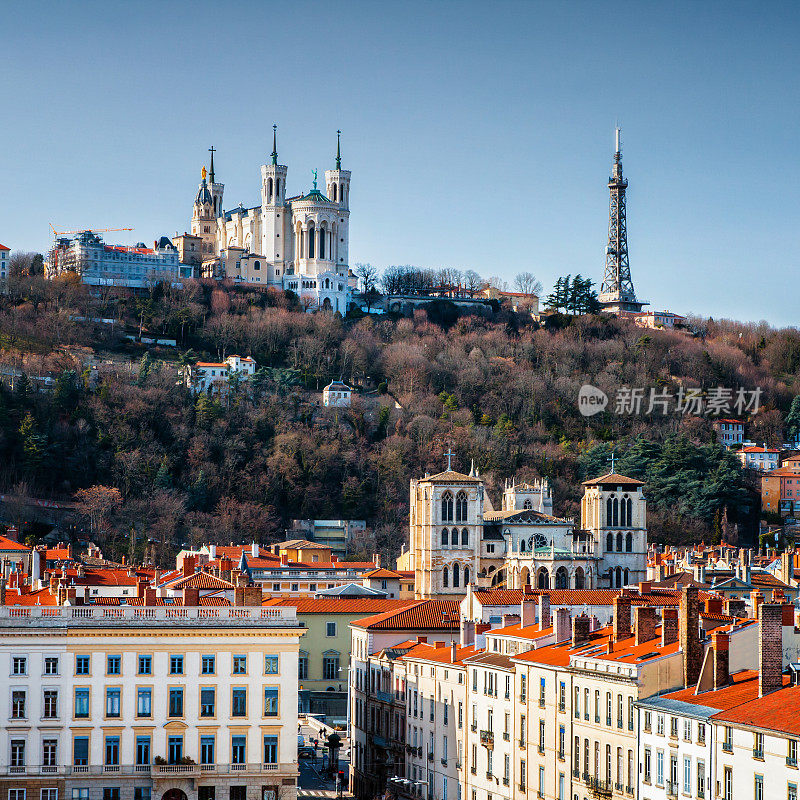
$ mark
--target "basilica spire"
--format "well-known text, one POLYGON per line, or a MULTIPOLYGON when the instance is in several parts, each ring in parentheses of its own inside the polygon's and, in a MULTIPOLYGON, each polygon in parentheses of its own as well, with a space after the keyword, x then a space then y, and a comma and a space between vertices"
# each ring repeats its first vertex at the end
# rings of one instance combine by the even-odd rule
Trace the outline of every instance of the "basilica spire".
POLYGON ((208 149, 211 154, 210 166, 209 175, 209 182, 214 185, 215 181, 214 156, 215 148, 212 146, 208 149))
POLYGON ((341 168, 340 140, 341 131, 337 129, 337 143, 336 166, 336 170, 340 170, 341 168))
POLYGON ((273 126, 273 150, 271 156, 272 161, 270 162, 274 165, 277 165, 277 153, 276 134, 277 126, 275 123, 273 126))

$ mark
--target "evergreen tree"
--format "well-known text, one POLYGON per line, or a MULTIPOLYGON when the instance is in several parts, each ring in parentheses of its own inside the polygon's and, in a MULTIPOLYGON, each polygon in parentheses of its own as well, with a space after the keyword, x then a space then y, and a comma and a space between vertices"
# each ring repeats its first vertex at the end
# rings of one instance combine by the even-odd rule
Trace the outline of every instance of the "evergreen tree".
POLYGON ((153 362, 148 350, 146 351, 140 362, 137 379, 137 385, 144 386, 153 366, 153 362))
POLYGON ((188 493, 187 506, 189 510, 200 511, 205 511, 208 503, 208 487, 204 472, 201 469, 196 479, 190 486, 188 493))
POLYGON ((46 442, 45 437, 40 434, 37 424, 31 413, 29 411, 23 419, 19 428, 20 441, 22 446, 23 460, 26 470, 30 473, 35 473, 41 464, 45 456, 46 446, 46 442))
POLYGON ((24 403, 31 393, 31 383, 26 373, 22 372, 16 380, 14 388, 16 398, 20 403, 24 403))
POLYGON ((161 461, 154 480, 154 487, 158 489, 167 490, 172 488, 172 482, 168 466, 166 454, 161 461))
POLYGON ((800 431, 800 395, 796 395, 793 399, 785 421, 786 425, 786 434, 789 439, 796 437, 800 431))

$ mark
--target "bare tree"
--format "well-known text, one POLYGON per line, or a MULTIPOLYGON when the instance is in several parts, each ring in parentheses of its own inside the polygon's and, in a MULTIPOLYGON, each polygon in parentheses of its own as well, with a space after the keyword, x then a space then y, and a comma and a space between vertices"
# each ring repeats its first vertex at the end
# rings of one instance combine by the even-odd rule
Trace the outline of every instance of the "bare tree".
POLYGON ((35 258, 38 254, 34 252, 15 251, 10 255, 8 271, 10 276, 15 277, 32 274, 35 258))
POLYGON ((514 280, 514 285, 517 290, 524 294, 531 294, 539 296, 542 290, 542 283, 530 272, 525 271, 517 274, 514 280))
POLYGON ((356 263, 355 274, 361 282, 363 294, 367 307, 369 313, 372 303, 377 296, 376 287, 379 275, 378 269, 368 263, 356 263))
POLYGON ((475 270, 467 270, 464 274, 464 286, 467 292, 472 294, 480 290, 484 282, 480 275, 475 270))

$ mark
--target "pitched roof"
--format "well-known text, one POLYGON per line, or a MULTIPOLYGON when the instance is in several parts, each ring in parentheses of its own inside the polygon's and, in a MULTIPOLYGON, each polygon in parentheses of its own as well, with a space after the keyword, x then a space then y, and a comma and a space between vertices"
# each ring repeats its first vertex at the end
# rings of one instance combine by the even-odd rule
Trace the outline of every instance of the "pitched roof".
POLYGON ((361 598, 301 598, 295 599, 282 597, 284 598, 274 598, 265 602, 266 606, 295 607, 298 614, 376 614, 389 612, 404 608, 414 603, 415 601, 369 597, 361 598))
POLYGON ((363 577, 368 578, 401 578, 401 573, 384 568, 379 568, 367 573, 365 573, 363 577))
POLYGON ((437 647, 433 644, 423 643, 418 643, 410 651, 405 654, 404 659, 418 659, 440 663, 451 664, 462 664, 464 659, 474 655, 479 652, 474 645, 456 647, 456 660, 452 661, 452 647, 448 645, 437 647))
POLYGON ((795 736, 800 735, 800 685, 791 686, 789 676, 783 676, 783 688, 758 698, 758 681, 756 675, 748 681, 748 693, 755 696, 738 704, 727 708, 714 715, 712 719, 790 734, 795 736))
POLYGON ((778 449, 774 449, 756 445, 754 446, 750 446, 744 447, 739 451, 745 453, 778 453, 781 451, 778 449))
MULTIPOLYGON (((474 597, 483 605, 496 605, 509 606, 520 605, 523 599, 537 600, 540 595, 545 594, 549 596, 551 606, 584 605, 613 605, 613 600, 622 594, 622 589, 600 589, 532 590, 526 594, 521 590, 497 589, 474 590, 474 597)), ((680 592, 668 589, 656 590, 643 594, 630 594, 631 605, 678 606, 680 601, 680 592)), ((709 595, 701 591, 699 598, 706 599, 709 595)))
POLYGON ((181 589, 189 588, 222 590, 234 588, 234 584, 230 582, 217 577, 206 572, 196 572, 188 576, 179 579, 172 584, 170 588, 181 589))
POLYGON ((466 663, 471 664, 486 665, 512 671, 514 670, 514 664, 509 656, 498 653, 484 651, 471 656, 466 659, 466 663))
POLYGON ((403 609, 375 615, 352 623, 356 627, 374 630, 394 630, 409 629, 432 630, 457 630, 460 626, 459 601, 441 600, 421 600, 403 609))
POLYGON ((517 509, 513 510, 506 510, 486 512, 483 517, 487 521, 511 520, 517 522, 522 522, 529 521, 535 524, 540 523, 549 523, 568 524, 568 520, 550 515, 531 509, 517 509))
POLYGON ((295 539, 277 543, 276 546, 280 548, 291 549, 330 549, 331 546, 304 539, 295 539))
POLYGON ((664 698, 722 710, 733 708, 758 696, 758 670, 743 670, 731 675, 731 683, 719 689, 695 694, 695 687, 693 686, 665 694, 664 698))
POLYGON ((420 479, 427 482, 442 483, 480 483, 482 479, 452 470, 447 470, 427 477, 420 479))
POLYGON ((30 552, 31 548, 5 536, 0 535, 0 551, 11 551, 30 552))
POLYGON ((621 485, 638 486, 645 485, 642 481, 619 474, 614 472, 610 472, 597 478, 581 482, 585 486, 589 485, 610 484, 621 485))
POLYGON ((1 244, 0 245, 0 250, 9 251, 11 249, 1 244))

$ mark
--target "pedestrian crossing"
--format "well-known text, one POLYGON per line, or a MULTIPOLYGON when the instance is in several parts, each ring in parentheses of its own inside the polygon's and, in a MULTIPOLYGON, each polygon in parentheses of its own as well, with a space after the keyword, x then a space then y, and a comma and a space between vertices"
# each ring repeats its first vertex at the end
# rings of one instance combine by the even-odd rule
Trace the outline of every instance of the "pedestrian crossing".
POLYGON ((335 790, 313 789, 305 789, 299 788, 297 794, 298 798, 302 797, 309 798, 313 797, 316 798, 333 798, 342 797, 346 798, 351 796, 346 791, 343 795, 339 795, 335 790))

